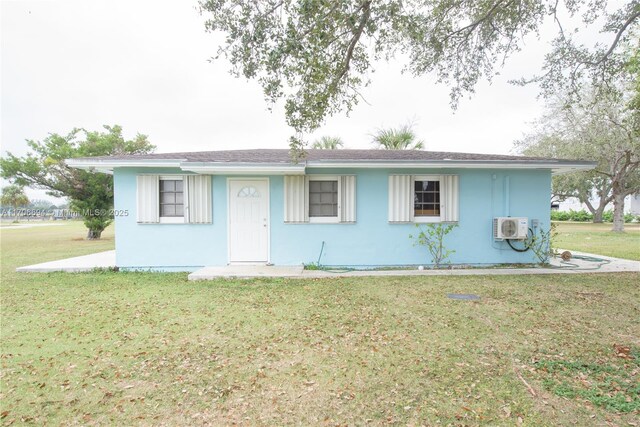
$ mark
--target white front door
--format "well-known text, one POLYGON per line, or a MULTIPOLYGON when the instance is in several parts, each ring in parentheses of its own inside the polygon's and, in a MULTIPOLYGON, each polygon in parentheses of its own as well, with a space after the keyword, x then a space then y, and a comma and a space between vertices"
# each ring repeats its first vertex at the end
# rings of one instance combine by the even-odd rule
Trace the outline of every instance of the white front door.
POLYGON ((267 263, 268 259, 269 215, 268 217, 269 206, 268 179, 229 179, 229 195, 228 199, 229 205, 229 262, 240 262, 267 263))

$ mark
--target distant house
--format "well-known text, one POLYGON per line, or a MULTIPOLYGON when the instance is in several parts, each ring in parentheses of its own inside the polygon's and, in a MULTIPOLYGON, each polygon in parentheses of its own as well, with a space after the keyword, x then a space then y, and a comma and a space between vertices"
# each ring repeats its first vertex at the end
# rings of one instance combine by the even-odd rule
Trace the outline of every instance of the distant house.
MULTIPOLYGON (((581 202, 576 197, 571 197, 557 203, 557 209, 552 205, 552 210, 566 211, 575 210, 573 211, 588 210, 587 205, 581 202)), ((634 215, 640 215, 640 194, 633 194, 625 197, 624 210, 625 213, 630 213, 634 215)), ((599 197, 594 193, 591 198, 592 204, 596 206, 599 204, 599 197)), ((606 209, 609 210, 613 210, 613 203, 610 203, 606 209)))
POLYGON ((637 193, 630 196, 630 203, 629 212, 634 215, 640 215, 640 193, 637 193))
POLYGON ((288 150, 260 149, 85 158, 68 160, 70 166, 113 174, 115 191, 116 265, 121 268, 175 270, 193 270, 199 267, 239 263, 295 265, 320 261, 324 265, 355 266, 390 266, 428 264, 430 260, 424 248, 414 246, 409 236, 416 231, 414 224, 451 223, 459 225, 447 238, 447 246, 456 251, 450 258, 453 263, 475 264, 527 263, 537 261, 531 252, 518 252, 510 248, 502 233, 526 233, 549 228, 551 175, 592 168, 595 163, 514 156, 399 150, 308 150, 302 162, 292 163, 288 150), (500 217, 513 217, 504 225, 500 217))

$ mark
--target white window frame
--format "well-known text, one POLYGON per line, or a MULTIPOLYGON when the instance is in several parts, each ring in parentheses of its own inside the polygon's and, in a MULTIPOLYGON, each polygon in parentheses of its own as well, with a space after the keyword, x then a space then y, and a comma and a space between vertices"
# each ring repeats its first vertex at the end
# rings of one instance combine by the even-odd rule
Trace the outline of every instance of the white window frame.
POLYGON ((161 180, 178 180, 183 181, 183 216, 173 216, 169 217, 163 216, 159 216, 159 224, 181 224, 185 223, 186 206, 187 206, 184 196, 185 196, 185 190, 184 175, 160 175, 158 178, 158 213, 160 210, 160 196, 161 180))
POLYGON ((418 175, 416 176, 412 176, 411 183, 411 195, 412 193, 411 208, 413 222, 418 223, 437 223, 442 222, 442 184, 440 175, 418 175), (436 216, 415 216, 415 181, 436 181, 439 183, 440 209, 439 208, 440 215, 436 216))
POLYGON ((306 189, 305 189, 307 201, 307 208, 309 212, 309 223, 340 223, 341 211, 341 183, 340 176, 336 175, 308 175, 308 184, 312 181, 337 181, 337 213, 335 217, 315 217, 311 216, 310 211, 310 186, 306 184, 306 189))

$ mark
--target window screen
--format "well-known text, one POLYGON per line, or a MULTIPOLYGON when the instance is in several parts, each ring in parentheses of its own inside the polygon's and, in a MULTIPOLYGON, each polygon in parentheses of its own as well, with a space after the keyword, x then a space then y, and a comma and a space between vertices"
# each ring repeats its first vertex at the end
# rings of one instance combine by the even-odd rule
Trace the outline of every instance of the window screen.
POLYGON ((159 200, 160 204, 160 217, 184 217, 183 180, 170 180, 160 179, 160 196, 159 200))
POLYGON ((440 181, 422 180, 416 180, 414 190, 414 216, 418 217, 423 216, 440 216, 440 181))
POLYGON ((338 182, 337 181, 309 181, 309 217, 337 217, 338 211, 338 182))

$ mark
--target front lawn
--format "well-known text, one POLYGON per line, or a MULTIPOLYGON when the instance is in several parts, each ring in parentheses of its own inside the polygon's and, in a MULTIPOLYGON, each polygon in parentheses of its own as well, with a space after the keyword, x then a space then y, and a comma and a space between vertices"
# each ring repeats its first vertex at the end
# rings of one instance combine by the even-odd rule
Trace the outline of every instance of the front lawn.
POLYGON ((620 233, 610 232, 612 224, 602 223, 598 224, 590 223, 566 222, 555 222, 558 235, 554 242, 555 247, 566 249, 614 257, 636 260, 640 261, 640 224, 636 223, 631 223, 625 224, 625 233, 620 233))
POLYGON ((76 239, 81 228, 72 226, 2 231, 1 421, 6 424, 178 424, 351 425, 355 424, 472 425, 562 425, 625 424, 637 421, 640 406, 638 387, 640 367, 640 274, 370 278, 188 282, 185 274, 159 274, 102 272, 75 274, 19 274, 12 271, 16 266, 111 248, 112 240, 89 242, 76 239), (446 293, 473 293, 482 297, 478 302, 447 299, 446 293))

